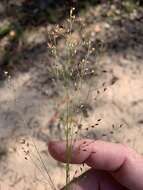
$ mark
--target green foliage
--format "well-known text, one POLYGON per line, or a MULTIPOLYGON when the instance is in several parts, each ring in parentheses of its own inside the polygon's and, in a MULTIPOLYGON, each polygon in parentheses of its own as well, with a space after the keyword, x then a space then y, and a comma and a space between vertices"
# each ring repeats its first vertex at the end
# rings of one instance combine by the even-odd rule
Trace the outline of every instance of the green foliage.
POLYGON ((3 25, 0 27, 0 38, 4 37, 6 35, 10 32, 11 28, 11 24, 7 23, 3 25))

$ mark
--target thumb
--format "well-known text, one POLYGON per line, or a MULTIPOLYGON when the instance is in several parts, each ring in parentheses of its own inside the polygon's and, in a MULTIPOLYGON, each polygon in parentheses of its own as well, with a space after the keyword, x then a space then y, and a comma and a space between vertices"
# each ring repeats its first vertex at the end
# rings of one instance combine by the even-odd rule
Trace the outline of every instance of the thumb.
MULTIPOLYGON (((72 147, 71 158, 70 162, 76 164, 86 163, 86 164, 95 169, 102 170, 104 170, 110 172, 113 177, 121 184, 132 190, 136 189, 137 190, 142 190, 143 188, 143 182, 142 178, 143 174, 143 158, 131 149, 127 147, 120 144, 108 143, 109 142, 100 141, 96 141, 88 140, 89 139, 85 140, 76 141, 72 147)), ((48 146, 50 154, 57 160, 64 162, 66 162, 66 142, 53 141, 55 142, 50 142, 48 146)))

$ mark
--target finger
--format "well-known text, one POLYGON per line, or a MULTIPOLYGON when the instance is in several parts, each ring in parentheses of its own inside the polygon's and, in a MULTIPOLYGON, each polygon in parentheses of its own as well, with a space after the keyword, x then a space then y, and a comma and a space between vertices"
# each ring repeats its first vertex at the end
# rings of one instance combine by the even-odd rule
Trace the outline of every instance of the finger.
MULTIPOLYGON (((143 189, 143 182, 142 178, 143 174, 143 160, 141 156, 140 156, 132 150, 120 144, 115 144, 101 141, 81 140, 82 141, 77 141, 74 145, 72 149, 72 152, 71 163, 75 163, 79 164, 84 162, 90 166, 96 169, 109 171, 113 176, 115 178, 122 184, 126 186, 127 188, 132 189, 140 190, 143 189), (86 141, 87 143, 84 142, 86 141)), ((66 147, 65 142, 59 143, 61 142, 51 142, 49 145, 49 150, 52 156, 56 159, 60 161, 66 162, 66 147)))
MULTIPOLYGON (((97 171, 92 169, 86 172, 78 178, 77 179, 72 181, 68 186, 70 190, 102 190, 128 190, 125 187, 121 186, 118 182, 113 179, 113 177, 106 172, 102 171, 97 171)), ((63 190, 66 188, 61 189, 63 190)))
MULTIPOLYGON (((114 144, 101 141, 99 141, 87 140, 89 139, 85 140, 76 141, 72 147, 71 159, 71 163, 81 164, 81 163, 85 162, 89 165, 94 168, 96 165, 96 169, 102 169, 106 168, 107 171, 112 171, 116 170, 118 166, 122 165, 123 161, 124 163, 125 155, 125 149, 122 145, 118 144, 114 144)), ((56 142, 50 142, 48 148, 49 146, 49 151, 54 158, 60 161, 65 162, 67 161, 66 150, 66 144, 64 141, 60 142, 58 141, 54 141, 56 142)))
MULTIPOLYGON (((71 150, 72 148, 71 159, 70 157, 70 162, 74 164, 74 163, 79 164, 83 163, 90 155, 91 154, 90 147, 86 148, 86 149, 83 147, 87 145, 87 143, 89 144, 95 141, 88 140, 84 140, 86 141, 80 140, 82 141, 75 141, 77 142, 73 144, 71 150)), ((52 157, 59 161, 64 162, 68 161, 67 160, 66 151, 67 151, 66 149, 66 145, 65 141, 51 141, 53 142, 49 142, 48 146, 50 154, 52 155, 52 157)))

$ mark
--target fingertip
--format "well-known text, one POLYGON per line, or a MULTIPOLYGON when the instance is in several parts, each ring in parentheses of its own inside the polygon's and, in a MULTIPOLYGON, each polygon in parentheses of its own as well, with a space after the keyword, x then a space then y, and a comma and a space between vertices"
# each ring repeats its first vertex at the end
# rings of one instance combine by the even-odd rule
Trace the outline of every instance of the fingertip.
POLYGON ((55 159, 59 161, 62 161, 63 163, 64 159, 65 147, 65 143, 60 141, 52 141, 48 142, 48 150, 51 156, 55 159))
POLYGON ((67 160, 68 159, 69 162, 70 160, 70 163, 79 164, 83 163, 89 156, 91 152, 92 151, 88 148, 84 146, 86 145, 82 146, 81 146, 83 143, 83 141, 78 141, 73 144, 72 146, 72 143, 67 151, 67 146, 66 141, 50 141, 48 144, 48 149, 51 156, 55 159, 62 162, 66 162, 67 160), (71 158, 67 158, 68 156, 71 158))

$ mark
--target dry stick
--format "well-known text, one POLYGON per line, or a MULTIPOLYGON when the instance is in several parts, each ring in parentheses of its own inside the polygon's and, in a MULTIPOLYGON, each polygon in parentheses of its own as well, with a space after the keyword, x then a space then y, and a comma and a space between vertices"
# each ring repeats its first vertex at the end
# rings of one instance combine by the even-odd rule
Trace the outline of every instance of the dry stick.
MULTIPOLYGON (((52 180, 47 168, 43 160, 42 159, 42 158, 39 151, 38 150, 35 143, 33 139, 32 140, 32 141, 37 153, 38 153, 39 158, 43 166, 43 168, 44 168, 49 179, 50 185, 52 189, 57 190, 52 180)), ((22 120, 23 120, 25 127, 27 126, 26 123, 25 119, 23 118, 21 113, 19 111, 19 115, 20 115, 22 120)))
MULTIPOLYGON (((70 159, 69 161, 70 157, 69 159, 70 155, 70 154, 69 150, 70 152, 69 147, 70 149, 69 145, 70 147, 69 142, 69 131, 70 133, 69 128, 69 122, 68 124, 69 120, 69 105, 67 101, 67 112, 66 125, 67 125, 65 130, 66 134, 66 156, 67 160, 66 165, 66 186, 68 184, 69 180, 69 168, 70 170, 69 165, 70 159)), ((67 90, 67 94, 68 96, 68 92, 67 90)))
MULTIPOLYGON (((44 177, 47 182, 42 181, 45 183, 48 184, 50 183, 48 182, 46 177, 43 173, 41 169, 36 163, 33 159, 30 153, 29 156, 32 162, 37 169, 38 167, 38 169, 43 177, 44 177)), ((38 179, 36 180, 43 181, 39 179, 38 179)), ((37 158, 38 160, 40 159, 38 158, 37 158)))
MULTIPOLYGON (((39 170, 41 174, 44 178, 46 181, 46 182, 41 180, 37 178, 37 180, 38 180, 44 183, 49 184, 49 182, 46 177, 45 174, 44 175, 41 169, 36 163, 32 157, 32 154, 28 151, 29 154, 28 155, 35 167, 39 169, 37 170, 39 170)), ((40 160, 39 157, 37 157, 34 155, 35 156, 37 160, 41 162, 42 157, 40 160)), ((52 189, 54 187, 50 185, 52 189)), ((24 151, 25 154, 27 151, 24 151)), ((33 145, 34 145, 34 144, 32 141, 33 145)), ((35 144, 35 146, 36 146, 36 145, 35 144)), ((37 150, 38 150, 38 149, 37 148, 37 150)), ((40 154, 40 153, 39 152, 39 154, 40 154)), ((27 158, 27 157, 26 156, 26 158, 27 158)), ((44 167, 44 169, 45 169, 45 168, 44 167)), ((47 172, 46 171, 46 173, 47 173, 47 172)))
POLYGON ((51 184, 50 184, 52 188, 53 186, 54 190, 56 190, 56 188, 54 184, 48 171, 44 161, 43 160, 38 149, 37 148, 37 147, 33 139, 32 140, 32 141, 36 150, 37 153, 39 157, 44 169, 45 169, 47 175, 51 184))
MULTIPOLYGON (((49 179, 51 188, 55 188, 53 189, 56 190, 56 188, 53 182, 47 169, 44 162, 43 161, 39 152, 34 142, 33 140, 34 146, 38 154, 44 168, 46 172, 49 179)), ((23 117, 21 112, 19 111, 18 113, 21 118, 23 121, 25 127, 27 127, 27 125, 25 119, 23 117)), ((16 98, 15 96, 15 100, 16 102, 16 98)), ((26 156, 25 158, 27 158, 26 156)))

